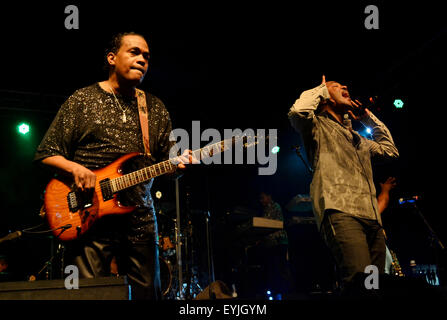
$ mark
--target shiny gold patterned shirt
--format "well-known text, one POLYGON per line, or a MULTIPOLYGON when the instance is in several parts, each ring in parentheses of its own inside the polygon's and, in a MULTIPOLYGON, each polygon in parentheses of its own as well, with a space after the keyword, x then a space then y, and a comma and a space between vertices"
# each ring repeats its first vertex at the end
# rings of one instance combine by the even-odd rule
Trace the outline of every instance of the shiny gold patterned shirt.
MULTIPOLYGON (((96 83, 76 91, 62 105, 51 125, 37 149, 34 160, 39 161, 47 157, 59 155, 78 163, 92 170, 98 169, 106 166, 121 156, 131 152, 137 152, 144 153, 144 148, 136 98, 132 98, 116 95, 121 108, 116 101, 112 93, 106 92, 96 83), (126 112, 126 122, 122 121, 123 108, 126 112)), ((149 134, 151 159, 141 157, 127 164, 125 171, 133 171, 144 165, 149 165, 163 160, 168 159, 170 146, 169 135, 171 131, 171 122, 169 114, 161 100, 154 96, 146 94, 147 99, 152 99, 151 103, 147 102, 148 108, 149 134)), ((152 200, 150 194, 151 181, 145 185, 141 185, 129 192, 125 192, 128 204, 152 207, 152 200)))

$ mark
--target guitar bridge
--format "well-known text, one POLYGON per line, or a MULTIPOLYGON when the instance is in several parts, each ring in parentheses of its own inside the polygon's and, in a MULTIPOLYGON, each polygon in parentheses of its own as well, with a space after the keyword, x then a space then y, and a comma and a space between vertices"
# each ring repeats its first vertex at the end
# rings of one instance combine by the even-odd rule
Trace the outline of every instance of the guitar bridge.
POLYGON ((81 191, 79 190, 68 193, 67 198, 69 209, 72 212, 76 212, 79 210, 81 210, 89 208, 93 206, 93 195, 94 191, 92 188, 91 190, 85 191, 81 191))
POLYGON ((73 192, 68 193, 67 198, 69 208, 71 212, 76 212, 80 209, 80 205, 78 201, 78 198, 76 192, 72 191, 73 192))

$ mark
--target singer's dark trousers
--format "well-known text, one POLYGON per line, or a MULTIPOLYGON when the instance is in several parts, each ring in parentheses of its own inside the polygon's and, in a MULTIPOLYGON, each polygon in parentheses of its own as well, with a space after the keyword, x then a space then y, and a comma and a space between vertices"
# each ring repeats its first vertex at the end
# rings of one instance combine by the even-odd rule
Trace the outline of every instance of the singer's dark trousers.
POLYGON ((158 238, 156 225, 147 224, 144 228, 140 228, 139 233, 135 234, 134 230, 129 230, 129 216, 107 216, 96 222, 93 228, 80 239, 67 244, 66 249, 66 261, 79 267, 79 278, 94 278, 111 276, 111 263, 114 256, 118 267, 118 273, 122 276, 126 275, 131 286, 131 298, 137 300, 147 299, 156 300, 161 298, 160 272, 158 256, 158 238))
POLYGON ((341 283, 342 291, 342 295, 349 296, 354 296, 359 293, 365 292, 364 283, 365 268, 369 265, 376 265, 380 274, 384 274, 386 251, 383 229, 376 220, 362 219, 340 211, 331 210, 326 212, 321 227, 320 231, 335 260, 341 283))

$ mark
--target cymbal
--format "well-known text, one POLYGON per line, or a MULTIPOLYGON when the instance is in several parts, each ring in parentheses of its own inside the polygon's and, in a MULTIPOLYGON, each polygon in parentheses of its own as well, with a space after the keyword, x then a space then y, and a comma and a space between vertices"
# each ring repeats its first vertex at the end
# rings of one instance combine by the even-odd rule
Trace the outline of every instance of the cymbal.
POLYGON ((312 211, 312 205, 310 195, 306 194, 298 194, 294 197, 287 203, 286 208, 288 211, 295 212, 305 212, 312 211))

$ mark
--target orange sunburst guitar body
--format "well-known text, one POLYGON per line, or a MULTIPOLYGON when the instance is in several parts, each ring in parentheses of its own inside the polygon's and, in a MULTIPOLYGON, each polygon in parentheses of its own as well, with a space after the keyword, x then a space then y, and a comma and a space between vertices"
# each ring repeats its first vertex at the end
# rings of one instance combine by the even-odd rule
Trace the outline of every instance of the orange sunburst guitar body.
POLYGON ((61 240, 73 240, 79 237, 87 231, 95 221, 105 215, 114 214, 124 214, 133 211, 136 207, 122 207, 117 199, 117 194, 109 194, 106 198, 101 187, 101 182, 107 179, 111 180, 117 178, 122 177, 121 168, 122 164, 131 158, 140 154, 138 153, 131 153, 120 158, 111 164, 99 170, 93 171, 97 176, 95 188, 92 196, 87 199, 87 207, 84 207, 82 203, 78 203, 78 207, 72 202, 76 200, 76 191, 72 180, 56 178, 51 180, 46 188, 44 201, 47 220, 51 229, 58 229, 53 232, 61 240), (64 226, 67 226, 64 231, 64 226))
MULTIPOLYGON (((117 193, 121 191, 166 173, 175 171, 178 158, 167 160, 124 175, 121 168, 126 161, 140 154, 135 152, 123 156, 104 168, 94 171, 96 178, 95 188, 90 193, 82 192, 75 187, 73 181, 69 179, 59 178, 52 179, 46 187, 44 200, 45 212, 48 223, 56 237, 64 241, 73 240, 78 238, 88 231, 95 221, 106 215, 117 214, 125 214, 133 211, 136 207, 122 206, 117 199, 117 193)), ((240 140, 244 143, 240 147, 248 147, 258 143, 257 141, 249 143, 245 142, 248 138, 244 136, 225 140, 191 152, 195 159, 204 159, 229 149, 236 141, 240 140)))

